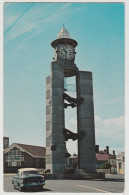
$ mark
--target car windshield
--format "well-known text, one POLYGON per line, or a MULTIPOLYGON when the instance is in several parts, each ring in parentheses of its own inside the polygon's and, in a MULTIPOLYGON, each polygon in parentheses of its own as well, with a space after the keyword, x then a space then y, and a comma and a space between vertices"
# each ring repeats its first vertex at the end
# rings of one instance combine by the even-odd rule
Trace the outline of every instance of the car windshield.
POLYGON ((25 171, 21 174, 24 175, 37 174, 38 174, 38 171, 25 171))

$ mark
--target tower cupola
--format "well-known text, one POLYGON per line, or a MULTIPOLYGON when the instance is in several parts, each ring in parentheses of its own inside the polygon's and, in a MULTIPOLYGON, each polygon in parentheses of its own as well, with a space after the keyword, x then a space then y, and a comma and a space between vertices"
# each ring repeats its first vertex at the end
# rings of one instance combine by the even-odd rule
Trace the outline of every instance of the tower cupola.
POLYGON ((69 44, 73 46, 75 48, 77 46, 77 42, 73 39, 70 38, 70 34, 69 33, 66 29, 64 25, 63 26, 63 27, 58 34, 57 39, 52 42, 51 45, 53 48, 56 48, 57 45, 62 44, 69 44))

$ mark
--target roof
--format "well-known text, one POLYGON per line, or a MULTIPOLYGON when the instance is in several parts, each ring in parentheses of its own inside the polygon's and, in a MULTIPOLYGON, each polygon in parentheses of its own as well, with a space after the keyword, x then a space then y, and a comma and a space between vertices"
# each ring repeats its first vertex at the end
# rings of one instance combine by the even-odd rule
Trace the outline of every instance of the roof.
POLYGON ((27 171, 39 171, 37 169, 33 168, 22 168, 17 170, 20 172, 27 171))
POLYGON ((24 152, 28 153, 29 154, 34 157, 44 158, 45 157, 46 149, 45 147, 31 145, 16 143, 14 143, 11 145, 6 149, 5 148, 5 153, 6 153, 12 149, 13 147, 17 147, 18 148, 24 152))
POLYGON ((105 153, 107 152, 102 152, 102 150, 100 153, 96 153, 96 157, 97 161, 106 161, 110 159, 116 159, 116 156, 109 154, 105 153))
POLYGON ((64 26, 63 24, 63 27, 58 34, 57 39, 66 38, 70 38, 70 35, 64 26))
POLYGON ((74 159, 78 158, 77 154, 76 156, 72 155, 73 156, 68 157, 72 159, 73 158, 74 159))

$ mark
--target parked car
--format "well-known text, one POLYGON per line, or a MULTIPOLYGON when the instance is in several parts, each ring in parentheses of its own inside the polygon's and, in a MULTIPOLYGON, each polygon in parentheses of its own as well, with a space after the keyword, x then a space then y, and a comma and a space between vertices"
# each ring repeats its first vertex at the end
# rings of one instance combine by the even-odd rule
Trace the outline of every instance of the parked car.
POLYGON ((44 176, 40 175, 37 169, 33 168, 22 168, 17 170, 17 175, 15 176, 13 176, 12 183, 14 186, 14 188, 18 188, 20 192, 21 191, 25 189, 30 188, 28 189, 36 188, 40 190, 44 189, 43 188, 43 185, 45 185, 45 181, 44 176))

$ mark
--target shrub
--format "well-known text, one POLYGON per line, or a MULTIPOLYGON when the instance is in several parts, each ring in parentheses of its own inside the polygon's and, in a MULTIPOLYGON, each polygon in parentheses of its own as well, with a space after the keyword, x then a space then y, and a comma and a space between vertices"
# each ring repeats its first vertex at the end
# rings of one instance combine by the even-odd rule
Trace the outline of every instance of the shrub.
POLYGON ((111 167, 111 165, 107 162, 106 162, 100 166, 102 167, 100 168, 105 169, 110 169, 111 167))

